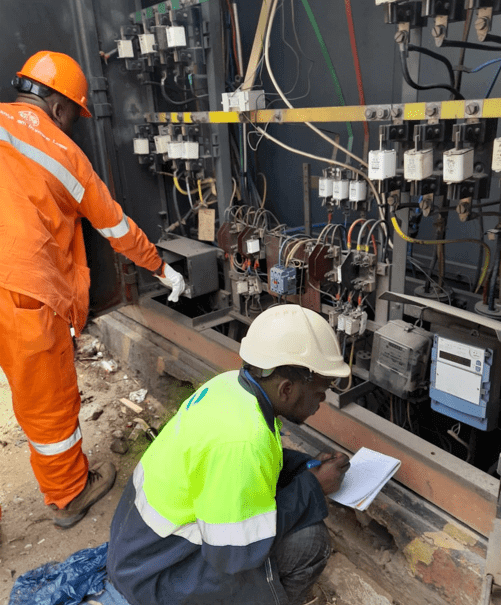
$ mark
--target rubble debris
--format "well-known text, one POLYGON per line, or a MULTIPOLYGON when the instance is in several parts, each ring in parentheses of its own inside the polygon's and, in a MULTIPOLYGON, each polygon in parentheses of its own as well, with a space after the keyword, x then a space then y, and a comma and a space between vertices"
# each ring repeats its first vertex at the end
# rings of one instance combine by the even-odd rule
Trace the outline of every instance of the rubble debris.
POLYGON ((108 360, 104 360, 100 362, 101 367, 107 372, 109 373, 113 373, 117 371, 118 370, 118 366, 117 362, 112 359, 108 360))
POLYGON ((130 393, 129 396, 129 400, 133 402, 134 403, 138 404, 142 403, 145 399, 147 394, 147 389, 140 389, 138 390, 130 393))
POLYGON ((112 442, 110 446, 110 450, 115 453, 120 454, 124 454, 128 452, 129 448, 127 441, 123 438, 115 438, 112 442))
POLYGON ((96 403, 86 404, 81 410, 80 415, 82 421, 87 421, 96 420, 103 414, 104 410, 96 403))

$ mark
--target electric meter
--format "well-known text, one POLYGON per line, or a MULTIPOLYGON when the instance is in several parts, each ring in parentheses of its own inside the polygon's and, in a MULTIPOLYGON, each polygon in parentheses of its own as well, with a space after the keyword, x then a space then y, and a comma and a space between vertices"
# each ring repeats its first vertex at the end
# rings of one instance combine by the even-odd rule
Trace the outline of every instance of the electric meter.
POLYGON ((374 333, 373 349, 371 358, 370 375, 370 382, 375 384, 399 397, 406 399, 410 394, 423 385, 426 379, 432 339, 431 333, 421 328, 400 320, 392 320, 374 333))
POLYGON ((497 426, 499 407, 499 343, 485 337, 474 337, 468 334, 451 333, 442 331, 434 337, 430 381, 431 406, 433 410, 482 430, 489 430, 497 426))

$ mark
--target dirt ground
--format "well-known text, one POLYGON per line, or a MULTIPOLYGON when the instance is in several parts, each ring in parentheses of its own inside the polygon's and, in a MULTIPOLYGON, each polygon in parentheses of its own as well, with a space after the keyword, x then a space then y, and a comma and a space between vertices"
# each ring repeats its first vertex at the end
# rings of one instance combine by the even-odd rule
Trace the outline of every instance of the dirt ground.
POLYGON ((167 389, 162 402, 148 394, 139 405, 143 411, 138 413, 123 404, 120 399, 135 399, 132 394, 144 388, 141 382, 121 367, 114 368, 115 362, 95 338, 86 333, 78 339, 76 365, 82 400, 80 419, 83 436, 83 448, 91 464, 105 460, 113 461, 118 470, 115 486, 105 498, 92 507, 86 517, 74 527, 67 530, 56 529, 51 520, 51 511, 44 503, 30 466, 27 441, 13 414, 9 386, 0 368, 0 500, 2 511, 0 523, 0 605, 6 605, 15 579, 20 575, 49 561, 64 561, 69 555, 84 548, 95 547, 108 540, 110 523, 122 491, 138 460, 149 443, 144 431, 134 419, 141 418, 157 429, 175 410, 188 393, 186 386, 179 388, 175 380, 167 389), (117 445, 125 444, 130 449, 124 454, 114 453, 109 447, 118 439, 117 445))

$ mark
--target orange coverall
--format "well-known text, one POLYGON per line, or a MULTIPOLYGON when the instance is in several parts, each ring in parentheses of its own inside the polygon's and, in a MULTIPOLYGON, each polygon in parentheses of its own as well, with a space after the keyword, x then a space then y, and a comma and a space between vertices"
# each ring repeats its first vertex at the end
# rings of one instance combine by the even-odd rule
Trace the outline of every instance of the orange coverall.
POLYGON ((0 362, 11 387, 15 415, 29 441, 32 467, 47 504, 55 503, 61 509, 83 490, 87 480, 88 462, 82 450, 82 441, 78 418, 80 399, 74 363, 70 323, 78 336, 85 324, 88 310, 90 277, 87 265, 81 222, 83 216, 109 241, 114 250, 125 255, 136 264, 152 271, 157 270, 162 262, 154 245, 114 200, 80 148, 62 132, 42 109, 27 103, 0 104, 0 362))

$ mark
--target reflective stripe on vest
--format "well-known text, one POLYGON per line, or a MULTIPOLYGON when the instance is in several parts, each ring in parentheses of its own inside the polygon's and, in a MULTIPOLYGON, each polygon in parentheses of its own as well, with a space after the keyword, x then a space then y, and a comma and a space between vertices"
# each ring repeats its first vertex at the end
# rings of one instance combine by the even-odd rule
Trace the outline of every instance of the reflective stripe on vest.
POLYGON ((118 224, 111 228, 97 229, 97 230, 103 237, 108 238, 119 238, 125 235, 130 231, 130 227, 126 215, 124 214, 121 220, 118 224))
POLYGON ((79 426, 71 436, 64 440, 56 443, 46 444, 41 444, 34 442, 30 440, 30 442, 33 447, 38 453, 46 456, 50 456, 62 453, 68 450, 76 444, 83 437, 79 426))
POLYGON ((232 523, 212 524, 206 523, 202 520, 181 526, 177 526, 161 515, 148 503, 146 495, 143 489, 144 479, 144 469, 140 461, 133 473, 133 482, 136 489, 135 505, 144 522, 158 535, 163 538, 169 535, 174 534, 184 538, 193 544, 202 545, 202 535, 204 543, 214 546, 246 546, 260 540, 272 538, 276 535, 276 511, 261 514, 240 522, 232 523))
POLYGON ((172 523, 161 515, 148 503, 146 495, 143 489, 144 479, 144 469, 140 461, 133 472, 133 481, 136 491, 135 505, 144 522, 158 535, 164 538, 171 534, 180 527, 172 523))
POLYGON ((209 524, 199 520, 198 522, 202 529, 202 534, 204 538, 204 542, 213 546, 246 546, 252 543, 262 540, 275 537, 276 533, 276 511, 273 511, 261 514, 240 522, 223 524, 209 524))
POLYGON ((32 160, 47 170, 62 184, 77 203, 81 203, 85 190, 83 186, 65 167, 50 156, 39 149, 15 137, 5 129, 0 127, 0 140, 9 143, 19 152, 26 157, 32 160))

